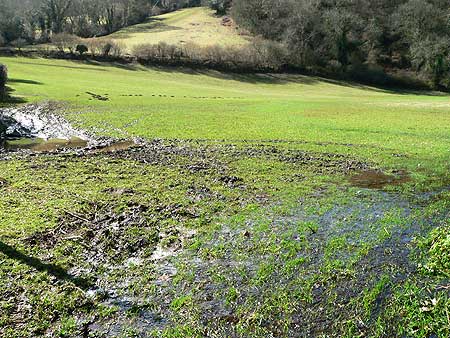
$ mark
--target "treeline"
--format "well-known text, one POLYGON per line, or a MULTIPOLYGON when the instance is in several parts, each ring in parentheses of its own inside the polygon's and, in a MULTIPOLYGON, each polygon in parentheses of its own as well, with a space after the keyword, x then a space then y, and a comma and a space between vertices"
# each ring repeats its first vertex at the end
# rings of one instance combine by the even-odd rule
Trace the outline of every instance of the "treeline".
POLYGON ((250 69, 275 71, 300 70, 318 74, 351 78, 371 83, 386 84, 394 77, 420 83, 425 82, 436 88, 450 88, 450 4, 447 0, 187 0, 0 0, 0 45, 11 45, 19 48, 28 43, 52 41, 61 53, 67 51, 74 55, 119 56, 124 49, 116 43, 98 39, 80 40, 76 37, 89 38, 106 35, 123 27, 143 21, 149 16, 189 6, 208 5, 220 15, 228 13, 240 27, 255 36, 252 43, 240 48, 214 46, 202 48, 193 45, 181 46, 172 46, 164 44, 138 46, 132 53, 142 62, 177 63, 206 66, 228 70, 250 69))
POLYGON ((40 42, 49 42, 54 34, 66 33, 85 38, 106 35, 127 26, 142 22, 152 15, 156 15, 183 7, 199 5, 201 0, 0 0, 0 46, 5 45, 20 46, 40 42))
MULTIPOLYGON (((449 87, 450 15, 450 3, 446 0, 257 0, 233 0, 231 14, 238 24, 256 35, 283 44, 286 51, 286 62, 294 67, 324 70, 335 73, 354 73, 366 78, 372 75, 377 76, 384 71, 408 69, 427 79, 435 87, 449 87)), ((216 2, 228 3, 224 0, 217 0, 216 2)))
POLYGON ((266 72, 270 72, 283 70, 285 55, 285 51, 283 46, 276 42, 255 38, 250 44, 243 46, 220 46, 216 45, 208 46, 200 46, 194 43, 189 43, 182 45, 173 45, 162 42, 155 44, 144 44, 138 45, 133 48, 132 55, 136 57, 138 62, 145 64, 153 64, 182 65, 194 67, 212 68, 225 71, 266 72))

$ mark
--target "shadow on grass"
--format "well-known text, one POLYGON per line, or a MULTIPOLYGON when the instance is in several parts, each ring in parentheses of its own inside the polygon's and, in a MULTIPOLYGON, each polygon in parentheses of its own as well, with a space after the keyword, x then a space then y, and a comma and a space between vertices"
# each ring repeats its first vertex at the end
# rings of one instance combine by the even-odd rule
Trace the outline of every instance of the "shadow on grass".
MULTIPOLYGON (((448 94, 442 92, 410 88, 400 87, 393 85, 381 85, 360 83, 355 81, 329 78, 322 77, 315 75, 296 73, 240 73, 209 69, 205 67, 191 67, 188 65, 159 65, 155 64, 145 65, 134 63, 126 63, 106 61, 99 61, 87 59, 85 60, 64 60, 76 64, 72 66, 64 65, 47 64, 36 62, 21 62, 26 64, 62 68, 80 70, 86 70, 107 72, 109 67, 132 71, 136 71, 148 69, 168 73, 181 73, 191 75, 199 75, 212 77, 223 80, 229 80, 253 84, 261 84, 278 85, 291 83, 309 85, 324 83, 351 88, 365 90, 387 94, 406 95, 441 96, 448 94)), ((33 81, 23 80, 16 80, 21 83, 38 84, 33 81)))
POLYGON ((23 98, 19 97, 15 97, 11 95, 15 90, 9 87, 6 87, 6 95, 0 95, 0 108, 3 107, 16 104, 22 104, 28 102, 23 98))
POLYGON ((51 275, 55 277, 59 280, 68 281, 74 284, 78 287, 85 290, 89 289, 93 284, 82 278, 80 278, 70 275, 66 270, 59 266, 53 264, 45 263, 35 257, 31 257, 17 250, 4 242, 0 241, 0 253, 4 254, 9 258, 17 261, 37 270, 41 272, 46 272, 51 275))
MULTIPOLYGON (((88 60, 78 61, 84 64, 99 67, 112 67, 121 69, 125 70, 134 71, 140 70, 139 69, 138 65, 131 63, 108 62, 97 61, 93 60, 87 59, 88 60)), ((106 71, 103 69, 101 69, 101 71, 106 71)))
POLYGON ((254 84, 260 84, 279 85, 292 83, 293 84, 313 85, 314 84, 323 83, 350 88, 382 93, 386 94, 403 95, 443 96, 448 94, 444 92, 434 91, 423 89, 418 89, 394 86, 360 83, 353 80, 345 80, 321 77, 320 75, 313 75, 297 73, 244 73, 230 72, 201 68, 191 68, 183 66, 177 67, 173 66, 149 65, 144 67, 151 69, 156 69, 163 72, 172 73, 182 73, 190 75, 200 75, 214 77, 223 80, 229 80, 254 84))
MULTIPOLYGON (((21 62, 21 64, 25 64, 39 66, 49 67, 62 68, 69 69, 82 70, 103 71, 107 71, 106 69, 96 68, 89 68, 85 67, 86 64, 89 65, 89 63, 83 61, 73 60, 64 60, 67 61, 74 62, 74 63, 78 61, 80 64, 76 66, 67 66, 54 64, 35 62, 21 62)), ((109 63, 105 63, 105 66, 111 66, 111 64, 109 63)))
POLYGON ((10 78, 9 80, 8 78, 8 83, 13 83, 28 84, 37 85, 41 85, 44 83, 32 80, 22 79, 10 78))
POLYGON ((123 30, 116 33, 113 37, 119 39, 123 39, 130 38, 132 34, 147 33, 156 33, 167 32, 172 31, 183 30, 183 28, 175 26, 171 26, 161 22, 156 22, 162 20, 160 19, 158 20, 152 20, 146 23, 135 25, 137 26, 131 26, 123 30))

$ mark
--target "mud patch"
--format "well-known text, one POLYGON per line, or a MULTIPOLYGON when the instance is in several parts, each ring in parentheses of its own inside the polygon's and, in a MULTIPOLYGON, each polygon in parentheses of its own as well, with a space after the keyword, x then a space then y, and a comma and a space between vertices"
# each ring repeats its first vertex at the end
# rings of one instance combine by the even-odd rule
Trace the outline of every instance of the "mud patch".
POLYGON ((209 144, 204 142, 177 140, 162 140, 157 139, 140 144, 139 148, 126 149, 115 156, 125 159, 134 160, 148 164, 180 164, 192 173, 203 172, 214 169, 225 175, 219 179, 226 185, 241 186, 242 178, 227 174, 227 163, 244 159, 252 159, 259 158, 279 161, 304 168, 309 168, 318 174, 339 173, 345 173, 370 170, 372 166, 368 163, 340 154, 335 154, 282 149, 269 144, 257 144, 241 147, 227 143, 209 144))
POLYGON ((94 151, 93 149, 92 153, 104 153, 122 151, 130 149, 139 146, 135 141, 127 140, 123 140, 125 141, 120 141, 112 143, 108 145, 97 147, 94 151))
POLYGON ((149 224, 144 216, 147 207, 139 205, 140 206, 132 206, 122 213, 118 213, 109 208, 97 210, 97 205, 91 212, 84 214, 80 214, 68 211, 61 217, 60 224, 56 229, 49 231, 37 233, 26 240, 30 245, 38 245, 47 249, 52 248, 61 243, 68 242, 72 242, 77 246, 83 247, 83 258, 85 263, 89 263, 91 267, 120 262, 131 257, 139 253, 142 249, 153 244, 156 234, 155 229, 149 224))
POLYGON ((388 185, 399 185, 410 182, 411 180, 409 173, 403 170, 398 171, 395 176, 393 175, 388 175, 378 170, 368 170, 364 171, 360 171, 357 175, 350 177, 350 182, 353 186, 362 188, 375 189, 382 189, 388 185))
POLYGON ((51 139, 47 140, 43 139, 30 139, 26 138, 17 140, 4 141, 4 148, 9 151, 20 150, 30 150, 34 152, 49 152, 62 149, 75 149, 84 148, 88 145, 88 141, 75 137, 66 140, 62 139, 51 139))

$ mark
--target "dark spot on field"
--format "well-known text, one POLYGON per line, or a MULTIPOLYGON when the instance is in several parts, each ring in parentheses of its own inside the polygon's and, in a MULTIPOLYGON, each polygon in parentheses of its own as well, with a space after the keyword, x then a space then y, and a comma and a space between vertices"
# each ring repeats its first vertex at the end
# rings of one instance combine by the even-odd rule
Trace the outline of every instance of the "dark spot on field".
POLYGON ((230 187, 237 187, 243 185, 244 181, 243 179, 235 176, 221 176, 219 179, 219 181, 226 185, 230 187))
POLYGON ((138 147, 138 145, 133 141, 125 141, 127 140, 123 141, 114 142, 110 144, 105 146, 101 146, 97 147, 98 148, 91 151, 94 153, 102 153, 115 152, 120 151, 127 150, 134 147, 138 147))
POLYGON ((7 186, 8 185, 8 181, 7 180, 0 177, 0 188, 3 188, 7 186))
POLYGON ((109 97, 108 96, 107 98, 108 94, 104 94, 106 95, 104 96, 90 92, 87 92, 85 93, 91 96, 91 99, 93 99, 101 101, 109 101, 109 97))
POLYGON ((409 182, 411 179, 409 175, 406 171, 402 170, 396 172, 395 175, 388 175, 378 170, 365 170, 367 171, 362 171, 355 175, 350 178, 350 181, 353 186, 364 188, 375 189, 381 189, 388 185, 400 185, 409 182))
MULTIPOLYGON (((180 98, 201 99, 211 99, 215 100, 234 99, 244 99, 241 97, 230 97, 210 96, 200 96, 202 97, 196 96, 189 96, 185 95, 181 96, 172 95, 164 94, 150 94, 151 97, 172 98, 180 98)), ((141 97, 145 95, 140 94, 122 94, 118 96, 125 97, 141 97)), ((96 99, 96 97, 93 98, 96 99)))

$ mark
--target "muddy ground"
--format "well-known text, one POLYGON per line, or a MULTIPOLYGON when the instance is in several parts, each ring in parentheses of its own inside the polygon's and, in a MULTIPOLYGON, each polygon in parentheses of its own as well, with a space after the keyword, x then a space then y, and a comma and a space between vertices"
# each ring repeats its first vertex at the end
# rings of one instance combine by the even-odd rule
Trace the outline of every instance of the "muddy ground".
MULTIPOLYGON (((411 181, 410 174, 402 170, 385 171, 370 163, 342 154, 307 151, 280 146, 277 142, 234 144, 223 142, 168 140, 138 141, 103 139, 75 147, 59 147, 35 151, 31 148, 4 148, 0 153, 0 161, 19 161, 36 175, 55 170, 54 176, 72 180, 68 166, 85 166, 89 169, 87 179, 83 184, 102 191, 105 200, 93 200, 84 196, 81 188, 77 208, 58 210, 53 227, 20 235, 16 238, 6 236, 0 240, 1 261, 7 265, 26 266, 28 274, 44 273, 34 284, 26 284, 20 280, 24 273, 12 268, 5 278, 7 287, 1 288, 3 336, 134 337, 202 337, 289 337, 396 336, 403 317, 385 318, 384 314, 399 286, 417 277, 419 267, 416 241, 450 218, 448 186, 435 191, 417 192, 400 188, 411 181), (150 182, 146 190, 138 186, 117 186, 105 180, 110 175, 95 167, 98 162, 107 163, 115 170, 124 168, 120 175, 134 177, 126 168, 137 168, 136 179, 151 178, 150 170, 176 172, 177 179, 151 197, 143 194, 161 181, 150 182), (295 192, 286 207, 278 197, 278 189, 308 185, 307 192, 295 192), (62 309, 41 299, 44 287, 53 290, 46 297, 60 297, 62 309), (279 169, 276 180, 266 172, 279 169), (340 177, 338 184, 329 177, 340 177), (324 177, 323 181, 314 181, 315 177, 324 177)), ((15 178, 2 179, 0 173, 0 193, 13 187, 15 178)), ((68 128, 64 137, 72 137, 76 130, 68 128)))

